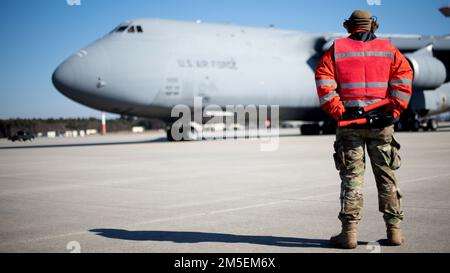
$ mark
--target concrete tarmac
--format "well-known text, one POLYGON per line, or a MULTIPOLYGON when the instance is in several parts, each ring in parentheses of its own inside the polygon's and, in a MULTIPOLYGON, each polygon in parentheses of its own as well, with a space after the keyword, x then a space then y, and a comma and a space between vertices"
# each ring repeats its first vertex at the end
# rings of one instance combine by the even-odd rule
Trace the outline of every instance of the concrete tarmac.
POLYGON ((450 132, 418 133, 400 133, 395 136, 402 145, 403 166, 397 173, 403 195, 403 206, 406 216, 403 226, 407 242, 401 247, 384 246, 385 228, 378 209, 375 183, 369 165, 366 172, 365 203, 362 222, 359 226, 359 247, 351 251, 332 248, 328 244, 329 237, 339 231, 340 225, 338 218, 340 181, 332 159, 332 146, 335 136, 294 136, 297 130, 283 130, 278 149, 270 152, 261 152, 262 139, 167 143, 163 133, 148 133, 140 135, 115 135, 69 139, 39 139, 32 143, 12 143, 0 139, 0 252, 124 252, 369 252, 450 252, 450 132))

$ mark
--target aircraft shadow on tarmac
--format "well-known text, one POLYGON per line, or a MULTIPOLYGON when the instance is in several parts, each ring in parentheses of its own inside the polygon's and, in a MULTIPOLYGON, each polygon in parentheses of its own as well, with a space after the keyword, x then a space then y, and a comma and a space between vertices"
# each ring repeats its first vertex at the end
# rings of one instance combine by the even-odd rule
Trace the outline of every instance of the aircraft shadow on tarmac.
MULTIPOLYGON (((226 234, 218 233, 195 232, 179 231, 131 231, 120 229, 93 229, 89 231, 97 234, 96 235, 108 238, 132 241, 162 241, 178 243, 232 243, 243 243, 281 247, 312 248, 335 248, 330 245, 328 240, 320 239, 312 239, 289 237, 263 236, 226 234)), ((367 245, 367 242, 358 242, 359 245, 367 245)))

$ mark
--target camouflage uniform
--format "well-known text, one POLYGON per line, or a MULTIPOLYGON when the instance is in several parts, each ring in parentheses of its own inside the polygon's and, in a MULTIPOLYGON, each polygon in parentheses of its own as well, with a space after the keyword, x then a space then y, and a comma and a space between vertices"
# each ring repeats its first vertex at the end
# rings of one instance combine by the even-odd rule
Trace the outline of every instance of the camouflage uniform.
POLYGON ((394 171, 400 168, 401 161, 398 153, 400 146, 394 137, 394 125, 380 129, 356 128, 337 128, 336 141, 334 145, 335 150, 334 159, 342 181, 340 198, 341 202, 341 210, 338 218, 344 223, 358 223, 361 218, 360 212, 363 206, 363 189, 365 166, 365 152, 366 146, 371 163, 378 191, 379 209, 384 215, 384 219, 387 224, 399 224, 403 219, 404 215, 400 207, 401 196, 395 176, 394 171))

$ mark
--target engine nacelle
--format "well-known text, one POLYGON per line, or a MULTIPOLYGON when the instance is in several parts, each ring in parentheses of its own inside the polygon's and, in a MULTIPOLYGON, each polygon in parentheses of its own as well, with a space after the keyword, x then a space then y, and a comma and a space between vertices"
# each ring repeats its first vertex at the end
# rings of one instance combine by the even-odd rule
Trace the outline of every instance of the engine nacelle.
POLYGON ((414 76, 413 87, 420 89, 435 89, 442 85, 445 81, 447 76, 445 65, 438 59, 430 55, 417 52, 418 53, 404 54, 410 63, 414 71, 414 76))

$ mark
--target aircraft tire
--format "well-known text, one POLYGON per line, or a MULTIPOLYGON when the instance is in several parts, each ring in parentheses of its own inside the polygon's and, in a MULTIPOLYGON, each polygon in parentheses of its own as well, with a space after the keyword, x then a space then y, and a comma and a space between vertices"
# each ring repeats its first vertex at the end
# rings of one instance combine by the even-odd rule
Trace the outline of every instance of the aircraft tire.
POLYGON ((438 122, 434 119, 430 119, 427 123, 427 129, 430 131, 437 131, 438 126, 438 122))
POLYGON ((192 127, 191 127, 189 132, 187 134, 187 139, 184 140, 189 141, 199 141, 200 139, 199 133, 198 132, 196 128, 192 127))
POLYGON ((415 118, 412 122, 411 130, 414 132, 418 132, 419 131, 421 126, 420 125, 420 121, 416 119, 415 118))
POLYGON ((167 140, 170 142, 175 142, 175 140, 172 135, 171 131, 171 127, 169 127, 166 131, 167 140))
POLYGON ((183 134, 183 138, 180 140, 175 140, 172 135, 172 127, 175 125, 170 125, 166 130, 166 136, 168 141, 171 142, 190 141, 196 141, 201 140, 198 132, 197 129, 191 126, 189 131, 187 132, 183 132, 183 127, 182 127, 179 129, 181 134, 183 134))

